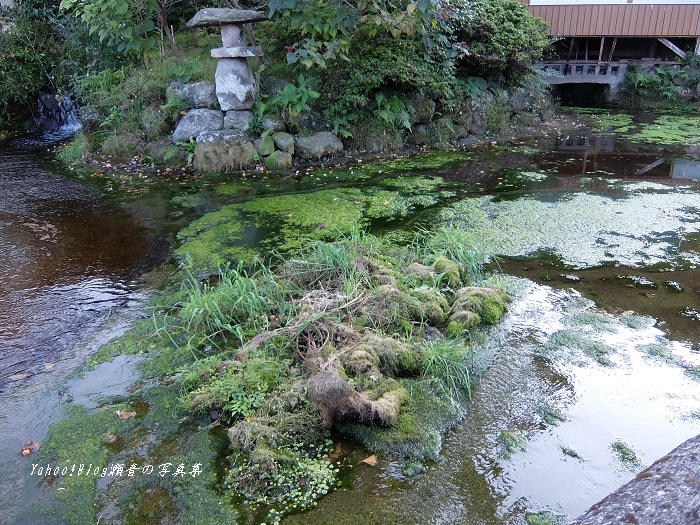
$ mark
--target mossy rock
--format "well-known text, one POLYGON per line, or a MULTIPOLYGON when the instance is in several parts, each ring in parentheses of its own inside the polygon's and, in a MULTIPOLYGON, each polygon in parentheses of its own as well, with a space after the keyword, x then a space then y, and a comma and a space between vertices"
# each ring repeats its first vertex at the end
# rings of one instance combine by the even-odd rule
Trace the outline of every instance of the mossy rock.
POLYGON ((291 154, 277 149, 264 159, 264 164, 267 169, 273 171, 284 171, 291 170, 293 166, 293 159, 291 154))
POLYGON ((102 144, 101 149, 102 154, 111 158, 116 161, 124 161, 131 160, 134 156, 138 155, 143 148, 144 144, 138 137, 127 133, 121 133, 123 134, 111 135, 106 138, 102 144))
POLYGON ((180 146, 174 145, 169 139, 147 143, 144 149, 144 153, 153 159, 156 164, 161 164, 170 167, 180 167, 188 165, 188 154, 185 148, 180 146))
POLYGON ((442 275, 444 279, 451 288, 458 288, 461 284, 460 266, 453 261, 445 257, 438 257, 434 262, 432 266, 435 273, 442 275))
POLYGON ((398 285, 396 272, 384 265, 374 260, 365 260, 366 264, 370 273, 370 283, 375 286, 387 285, 396 288, 398 285))
POLYGON ((366 374, 379 370, 379 360, 377 356, 373 351, 369 351, 361 345, 358 347, 354 348, 350 351, 342 355, 340 361, 345 370, 353 374, 366 374))
POLYGON ((265 157, 271 155, 275 150, 275 142, 271 135, 267 135, 263 137, 256 139, 253 143, 254 147, 257 152, 261 157, 265 157))
POLYGON ((376 399, 372 399, 371 392, 366 393, 357 391, 334 370, 324 370, 310 377, 308 384, 308 398, 318 409, 323 415, 324 426, 329 428, 337 423, 351 421, 382 426, 391 426, 396 423, 401 404, 408 398, 407 392, 401 387, 385 392, 376 399))
POLYGON ((412 295, 420 300, 423 307, 424 317, 432 324, 436 326, 441 326, 445 324, 450 307, 448 301, 442 294, 435 290, 426 286, 422 286, 411 291, 412 295))
POLYGON ((446 397, 436 395, 425 382, 408 379, 398 380, 411 395, 402 405, 395 424, 390 427, 375 427, 354 423, 337 425, 338 430, 359 442, 373 452, 418 461, 429 460, 437 460, 442 446, 442 433, 463 417, 466 411, 461 404, 456 404, 446 397))
POLYGON ((506 307, 507 295, 503 292, 494 288, 472 287, 466 287, 458 290, 450 312, 450 320, 462 322, 470 327, 482 323, 493 325, 499 321, 505 311, 506 307), (477 324, 475 314, 480 318, 477 324))
POLYGON ((447 326, 446 333, 451 338, 458 338, 463 337, 465 333, 477 327, 481 322, 481 317, 473 312, 464 312, 465 316, 464 321, 456 320, 450 320, 447 326))

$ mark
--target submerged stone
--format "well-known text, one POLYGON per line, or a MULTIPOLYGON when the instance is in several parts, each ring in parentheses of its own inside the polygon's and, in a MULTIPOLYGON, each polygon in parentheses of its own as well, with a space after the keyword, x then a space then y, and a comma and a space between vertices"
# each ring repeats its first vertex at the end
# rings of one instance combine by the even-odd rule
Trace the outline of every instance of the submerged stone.
POLYGON ((662 525, 673 525, 697 523, 700 518, 700 499, 697 488, 700 481, 700 435, 690 439, 640 473, 631 481, 593 506, 581 516, 573 521, 571 525, 605 525, 613 523, 628 523, 662 525))

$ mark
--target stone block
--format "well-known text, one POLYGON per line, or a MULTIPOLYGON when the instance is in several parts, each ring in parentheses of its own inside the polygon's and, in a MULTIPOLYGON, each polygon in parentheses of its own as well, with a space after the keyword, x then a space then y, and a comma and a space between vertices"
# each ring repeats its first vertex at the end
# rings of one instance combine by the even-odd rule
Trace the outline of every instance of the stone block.
POLYGON ((214 82, 197 82, 184 84, 179 82, 172 82, 166 91, 166 97, 176 96, 182 100, 189 108, 218 108, 218 101, 214 82))
POLYGON ((225 113, 224 120, 224 129, 237 129, 243 131, 247 131, 254 120, 254 116, 252 112, 247 110, 230 110, 225 113))
POLYGON ((254 78, 245 58, 223 58, 218 61, 215 77, 216 88, 216 92, 220 107, 224 111, 233 110, 247 110, 251 109, 254 103, 254 78))
POLYGON ((261 11, 237 9, 225 8, 205 8, 197 12, 187 23, 187 27, 201 27, 218 26, 230 24, 236 24, 251 23, 268 19, 267 14, 261 11))
POLYGON ((294 153, 294 138, 291 134, 284 132, 277 132, 272 135, 275 144, 278 149, 293 155, 294 153))
POLYGON ((286 123, 281 119, 270 117, 264 117, 262 122, 262 126, 264 130, 275 131, 279 131, 281 132, 286 131, 286 123))
POLYGON ((220 110, 202 109, 192 109, 183 116, 178 123, 175 130, 172 135, 172 142, 187 142, 190 138, 198 136, 202 131, 214 131, 223 129, 223 114, 220 110))
POLYGON ((257 152, 245 133, 238 130, 224 130, 220 131, 206 131, 198 134, 194 155, 194 167, 198 172, 228 173, 254 168, 257 163, 257 152))

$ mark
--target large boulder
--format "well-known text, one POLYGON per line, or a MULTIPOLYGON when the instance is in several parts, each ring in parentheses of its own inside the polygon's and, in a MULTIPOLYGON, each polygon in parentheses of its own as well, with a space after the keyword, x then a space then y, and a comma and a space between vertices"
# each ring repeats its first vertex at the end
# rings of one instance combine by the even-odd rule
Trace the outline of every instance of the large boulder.
POLYGON ((295 139, 295 149, 298 155, 303 158, 308 158, 319 159, 325 156, 333 156, 343 151, 343 145, 339 138, 330 132, 321 132, 306 136, 300 136, 295 139))
POLYGON ((172 82, 166 91, 166 95, 168 98, 175 96, 182 100, 189 108, 218 108, 218 103, 215 85, 213 82, 197 82, 184 84, 179 82, 172 82))
POLYGON ((631 481, 603 499, 574 521, 570 525, 598 525, 621 524, 654 525, 687 525, 700 523, 700 435, 690 439, 640 473, 631 481))
POLYGON ((225 173, 238 171, 255 167, 257 163, 257 152, 245 133, 238 130, 224 130, 220 131, 206 131, 198 134, 194 155, 194 166, 196 170, 202 172, 225 173))
POLYGON ((513 111, 517 113, 525 111, 531 108, 535 102, 535 96, 532 91, 524 88, 516 88, 510 96, 510 102, 513 111))
POLYGON ((215 131, 223 129, 224 121, 222 112, 218 110, 204 109, 192 109, 183 116, 178 123, 175 130, 172 135, 172 141, 175 143, 188 141, 191 137, 196 137, 201 133, 207 131, 215 131))

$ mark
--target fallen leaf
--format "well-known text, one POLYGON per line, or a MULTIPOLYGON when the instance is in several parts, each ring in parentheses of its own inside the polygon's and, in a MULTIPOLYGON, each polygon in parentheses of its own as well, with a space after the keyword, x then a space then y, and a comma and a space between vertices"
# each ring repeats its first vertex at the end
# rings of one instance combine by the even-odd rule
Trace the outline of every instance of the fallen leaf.
POLYGON ((54 363, 44 363, 44 366, 45 370, 52 370, 54 367, 54 363))
POLYGON ((24 379, 28 377, 28 374, 20 373, 12 375, 8 378, 12 381, 16 381, 24 379))
POLYGON ((626 287, 631 288, 636 288, 636 286, 632 284, 627 284, 626 287))
POLYGON ((376 466, 377 462, 377 460, 376 455, 372 455, 366 458, 361 461, 363 463, 365 463, 371 466, 376 466))
POLYGON ((132 417, 136 416, 136 412, 131 412, 127 411, 117 410, 116 413, 120 419, 128 419, 132 417))
POLYGON ((632 310, 626 310, 624 311, 623 311, 621 315, 629 315, 634 314, 634 311, 632 310))
POLYGON ((23 456, 29 456, 29 455, 38 451, 40 446, 40 443, 32 440, 27 442, 23 444, 21 452, 23 456))

